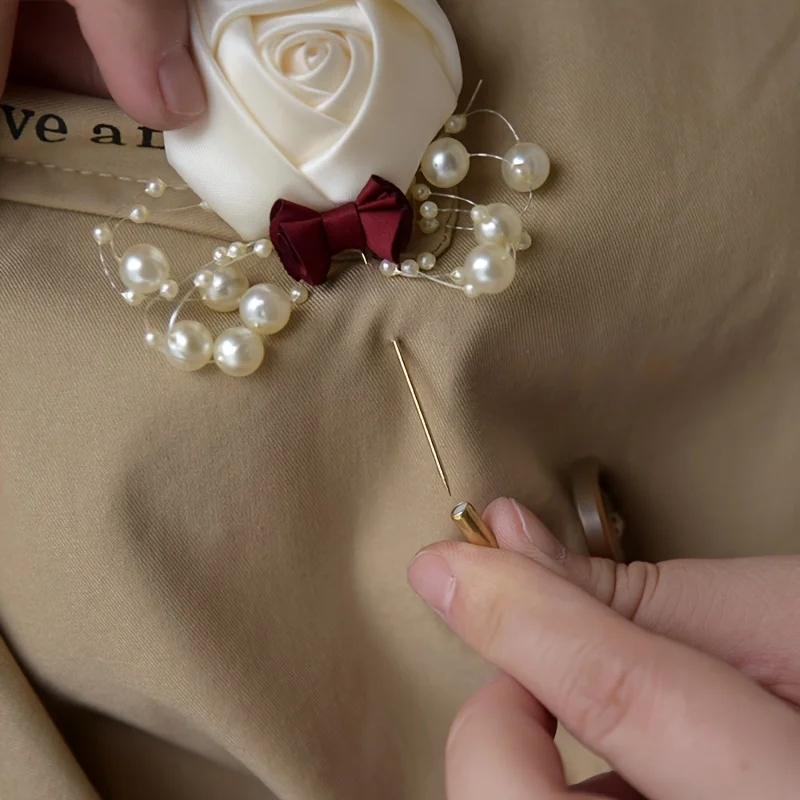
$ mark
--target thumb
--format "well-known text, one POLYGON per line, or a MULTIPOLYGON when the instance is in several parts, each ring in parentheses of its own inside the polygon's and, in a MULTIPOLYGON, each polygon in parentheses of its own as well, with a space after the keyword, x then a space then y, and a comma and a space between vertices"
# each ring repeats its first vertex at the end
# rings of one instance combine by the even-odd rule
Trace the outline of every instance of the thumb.
POLYGON ((514 500, 500 499, 488 506, 484 518, 497 537, 502 548, 523 554, 571 581, 640 627, 685 643, 728 662, 784 699, 800 703, 800 643, 785 634, 795 626, 800 610, 796 589, 800 557, 790 556, 723 560, 679 560, 653 564, 637 562, 625 566, 606 559, 590 558, 564 548, 538 518, 514 500))
POLYGON ((170 129, 184 126, 204 112, 206 106, 205 93, 189 49, 189 26, 186 0, 68 0, 77 12, 81 28, 111 94, 123 109, 141 123, 157 129, 170 129))

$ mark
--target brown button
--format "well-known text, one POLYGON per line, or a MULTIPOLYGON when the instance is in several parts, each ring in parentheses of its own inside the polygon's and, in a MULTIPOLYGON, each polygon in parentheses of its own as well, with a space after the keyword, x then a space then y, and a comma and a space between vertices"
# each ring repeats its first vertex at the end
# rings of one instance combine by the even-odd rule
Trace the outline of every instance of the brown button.
POLYGON ((622 517, 615 511, 602 470, 600 462, 592 457, 577 462, 570 470, 570 477, 573 500, 577 510, 585 536, 590 556, 611 559, 619 563, 625 562, 621 539, 624 531, 624 523, 622 517))

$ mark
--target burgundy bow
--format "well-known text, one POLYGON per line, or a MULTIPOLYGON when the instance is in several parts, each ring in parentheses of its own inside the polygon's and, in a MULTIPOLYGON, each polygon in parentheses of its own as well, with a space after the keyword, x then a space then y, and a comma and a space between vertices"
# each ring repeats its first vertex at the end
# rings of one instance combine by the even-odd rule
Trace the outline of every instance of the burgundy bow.
POLYGON ((286 200, 278 200, 271 210, 270 238, 286 270, 294 279, 312 285, 317 285, 324 282, 330 269, 333 256, 347 250, 370 250, 376 257, 397 262, 410 239, 413 225, 413 212, 409 201, 398 187, 383 178, 372 176, 355 202, 321 213, 286 200))

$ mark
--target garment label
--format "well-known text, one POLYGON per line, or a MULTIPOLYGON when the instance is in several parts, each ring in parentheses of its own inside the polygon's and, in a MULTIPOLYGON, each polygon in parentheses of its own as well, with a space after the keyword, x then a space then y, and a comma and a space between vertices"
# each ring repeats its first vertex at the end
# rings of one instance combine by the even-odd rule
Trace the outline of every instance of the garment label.
MULTIPOLYGON (((66 141, 70 135, 69 125, 66 119, 58 114, 50 112, 36 110, 32 108, 7 104, 0 104, 0 136, 5 137, 8 132, 13 141, 23 141, 28 137, 34 137, 39 141, 46 144, 55 144, 66 141)), ((92 128, 92 136, 87 140, 99 146, 130 146, 142 148, 164 150, 162 131, 143 126, 139 126, 124 134, 122 130, 115 125, 98 121, 92 128)))

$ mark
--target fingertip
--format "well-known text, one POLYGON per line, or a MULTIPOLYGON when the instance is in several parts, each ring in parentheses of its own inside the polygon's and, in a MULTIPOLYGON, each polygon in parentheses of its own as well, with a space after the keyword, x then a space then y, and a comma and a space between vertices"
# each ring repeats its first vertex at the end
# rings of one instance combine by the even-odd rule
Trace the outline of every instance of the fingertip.
POLYGON ((181 127, 194 121, 205 112, 207 104, 205 90, 196 66, 188 48, 181 44, 169 50, 162 58, 158 68, 158 82, 165 115, 165 123, 172 127, 181 127))

